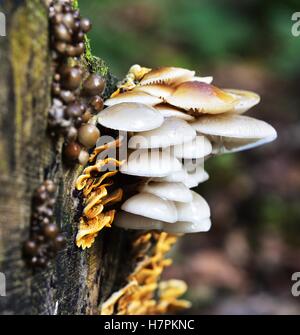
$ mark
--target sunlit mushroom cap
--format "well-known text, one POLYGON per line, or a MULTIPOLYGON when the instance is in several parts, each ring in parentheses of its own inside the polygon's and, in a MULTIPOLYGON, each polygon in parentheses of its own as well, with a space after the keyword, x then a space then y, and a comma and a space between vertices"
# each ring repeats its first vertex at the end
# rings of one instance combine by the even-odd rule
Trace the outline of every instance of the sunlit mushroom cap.
POLYGON ((122 206, 122 210, 130 213, 143 216, 151 219, 160 220, 166 222, 173 223, 177 221, 177 212, 176 207, 173 202, 159 197, 153 194, 147 193, 140 193, 133 196, 124 202, 122 206))
POLYGON ((246 116, 234 114, 225 114, 227 115, 208 116, 204 116, 193 122, 192 126, 199 132, 203 134, 210 135, 209 138, 213 143, 213 153, 219 153, 239 151, 255 147, 275 140, 277 136, 276 130, 270 125, 264 121, 246 116))
POLYGON ((164 224, 162 229, 166 232, 176 234, 183 234, 190 233, 205 232, 209 231, 211 227, 211 222, 210 218, 200 220, 191 222, 185 221, 177 221, 176 223, 172 224, 164 224))
POLYGON ((176 182, 159 182, 151 181, 147 183, 140 186, 139 189, 140 192, 147 192, 168 200, 182 202, 188 202, 192 201, 193 197, 191 192, 188 187, 183 184, 184 183, 176 182))
POLYGON ((111 98, 108 99, 103 103, 107 106, 111 106, 122 103, 138 103, 145 104, 151 106, 153 106, 162 102, 163 100, 158 97, 149 94, 144 92, 136 91, 127 91, 125 92, 117 95, 111 98))
POLYGON ((150 85, 137 86, 131 91, 134 92, 143 92, 155 97, 157 97, 161 99, 163 99, 172 94, 174 90, 174 88, 170 86, 159 84, 154 84, 150 85))
POLYGON ((191 115, 187 114, 184 110, 184 112, 173 106, 171 106, 167 104, 161 104, 156 106, 155 105, 155 109, 159 110, 165 118, 172 117, 176 117, 180 119, 182 119, 186 121, 192 121, 196 119, 191 115))
POLYGON ((177 158, 194 159, 200 158, 204 157, 208 155, 212 152, 212 146, 209 140, 204 136, 196 136, 192 141, 183 143, 184 144, 175 145, 173 149, 174 154, 177 158))
POLYGON ((191 141, 192 139, 196 137, 196 133, 194 129, 184 120, 172 117, 165 119, 164 123, 158 128, 152 130, 139 133, 137 136, 133 136, 129 141, 128 146, 130 148, 165 148, 169 146, 191 141))
POLYGON ((201 76, 194 76, 194 77, 188 80, 189 81, 193 81, 202 82, 207 84, 211 84, 213 80, 213 77, 211 76, 199 77, 201 76))
POLYGON ((140 83, 141 85, 158 84, 177 84, 181 82, 185 81, 191 78, 195 75, 195 71, 191 71, 186 69, 175 67, 161 67, 163 68, 153 69, 145 75, 142 79, 140 83))
POLYGON ((235 99, 236 100, 234 104, 234 112, 241 114, 245 112, 260 102, 260 96, 257 94, 253 92, 244 90, 230 89, 224 89, 224 91, 230 93, 235 99))
POLYGON ((173 156, 171 155, 169 151, 159 150, 155 149, 150 151, 141 149, 132 152, 125 163, 121 165, 120 170, 121 173, 131 175, 149 177, 164 177, 173 172, 178 171, 182 169, 181 163, 173 156))
POLYGON ((181 203, 177 202, 176 205, 178 217, 178 221, 198 222, 201 220, 206 219, 210 217, 210 209, 205 199, 200 195, 193 191, 191 191, 193 196, 193 200, 189 203, 181 203))
POLYGON ((216 114, 232 111, 234 107, 234 97, 230 94, 212 85, 207 84, 202 82, 193 81, 189 81, 181 84, 177 87, 173 94, 165 99, 168 103, 174 106, 187 110, 191 110, 199 113, 216 114))
POLYGON ((120 130, 125 131, 132 131, 136 132, 145 131, 160 127, 163 123, 164 119, 161 113, 155 109, 149 106, 143 104, 137 103, 122 103, 107 108, 99 113, 98 122, 103 126, 108 128, 120 130))

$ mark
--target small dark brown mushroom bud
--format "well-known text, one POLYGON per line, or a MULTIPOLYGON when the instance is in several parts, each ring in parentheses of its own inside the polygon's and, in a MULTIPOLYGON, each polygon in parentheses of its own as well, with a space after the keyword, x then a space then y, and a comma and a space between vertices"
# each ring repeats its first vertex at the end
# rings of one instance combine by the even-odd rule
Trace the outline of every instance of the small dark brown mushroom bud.
POLYGON ((23 249, 25 254, 28 255, 32 256, 37 254, 38 248, 38 247, 36 242, 32 240, 29 240, 25 242, 24 245, 23 249))
POLYGON ((72 40, 72 36, 68 28, 63 24, 59 24, 54 26, 54 35, 57 40, 64 42, 70 43, 72 40))
POLYGON ((81 31, 80 31, 74 36, 74 40, 77 42, 83 42, 84 40, 84 38, 85 34, 81 31))
POLYGON ((52 93, 54 96, 58 96, 61 92, 60 84, 58 83, 52 83, 52 93))
POLYGON ((33 257, 29 260, 29 265, 32 267, 36 267, 38 262, 38 258, 35 256, 33 257))
POLYGON ((99 75, 95 74, 91 74, 84 82, 83 85, 83 92, 84 94, 89 96, 100 95, 103 91, 105 87, 105 80, 99 75))
POLYGON ((94 96, 89 102, 90 106, 92 106, 94 110, 98 112, 102 110, 104 105, 103 99, 99 96, 98 95, 94 96))
POLYGON ((56 50, 61 54, 65 54, 67 48, 67 44, 64 42, 59 41, 57 42, 56 42, 54 46, 55 50, 56 50))
POLYGON ((74 28, 75 19, 72 13, 66 13, 66 14, 62 16, 61 20, 67 28, 72 29, 74 28))
POLYGON ((46 267, 47 263, 47 259, 44 257, 38 257, 36 265, 39 267, 43 268, 46 267))
POLYGON ((74 102, 75 100, 75 96, 71 91, 67 90, 62 90, 60 94, 60 97, 64 103, 68 104, 74 102))
POLYGON ((84 48, 84 44, 83 42, 79 42, 75 47, 75 56, 79 56, 83 54, 84 50, 85 46, 84 48))
POLYGON ((66 108, 65 113, 66 118, 74 118, 82 116, 82 104, 78 103, 74 103, 72 104, 71 104, 66 108))
POLYGON ((87 151, 82 149, 80 153, 78 158, 79 164, 84 166, 88 163, 89 157, 89 155, 87 151))
POLYGON ((46 189, 46 191, 50 193, 51 194, 55 193, 56 189, 54 182, 51 180, 46 180, 44 183, 44 185, 46 189))
POLYGON ((53 15, 51 15, 51 20, 54 25, 58 25, 58 24, 62 23, 63 19, 63 15, 61 13, 57 13, 53 15))
POLYGON ((61 78, 61 77, 59 73, 55 73, 53 79, 55 80, 53 81, 59 82, 61 78))
POLYGON ((86 33, 89 31, 90 31, 92 25, 91 24, 90 20, 86 18, 82 18, 80 21, 80 26, 83 32, 86 33))
POLYGON ((82 117, 77 117, 74 121, 74 125, 76 128, 80 128, 83 122, 82 117))
POLYGON ((67 132, 67 140, 71 142, 73 142, 77 139, 78 133, 77 129, 76 128, 72 126, 72 127, 69 128, 67 132))
POLYGON ((62 73, 62 79, 61 83, 63 88, 70 90, 74 90, 79 87, 80 84, 82 79, 82 70, 78 67, 66 67, 68 68, 64 68, 64 70, 62 73))
POLYGON ((92 117, 93 116, 90 109, 91 108, 87 109, 85 113, 82 115, 82 119, 83 123, 87 123, 92 117))
POLYGON ((76 142, 71 142, 66 145, 65 144, 64 151, 64 155, 66 159, 71 161, 75 161, 77 160, 81 150, 81 146, 76 142))
POLYGON ((50 223, 50 219, 48 217, 44 217, 42 221, 43 226, 44 225, 48 225, 50 223))
POLYGON ((96 143, 100 136, 100 132, 98 128, 94 125, 90 124, 85 124, 80 127, 78 133, 78 139, 81 144, 88 148, 93 147, 96 143))
POLYGON ((57 251, 62 250, 65 246, 66 245, 66 241, 63 235, 59 234, 54 240, 53 242, 53 246, 56 252, 57 251))
POLYGON ((45 236, 46 237, 50 239, 54 239, 58 234, 59 233, 59 229, 58 229, 57 225, 52 223, 53 224, 49 224, 45 226, 44 225, 43 232, 45 236))

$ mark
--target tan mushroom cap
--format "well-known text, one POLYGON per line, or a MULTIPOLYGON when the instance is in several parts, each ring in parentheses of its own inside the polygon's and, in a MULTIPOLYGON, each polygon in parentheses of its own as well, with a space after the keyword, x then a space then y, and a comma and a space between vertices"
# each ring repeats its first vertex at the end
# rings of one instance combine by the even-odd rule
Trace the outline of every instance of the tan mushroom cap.
POLYGON ((164 119, 161 113, 152 107, 148 106, 144 104, 136 103, 121 103, 116 105, 109 107, 100 112, 98 118, 98 122, 103 126, 113 129, 125 131, 131 131, 136 132, 145 131, 160 127, 163 123, 164 119))
POLYGON ((183 83, 178 86, 172 95, 166 98, 166 102, 174 106, 187 110, 191 110, 199 113, 212 114, 217 114, 232 111, 234 107, 235 98, 232 95, 212 85, 207 84, 202 82, 194 81, 189 81, 183 83))
POLYGON ((173 202, 159 197, 155 195, 148 193, 140 193, 133 196, 124 202, 121 208, 122 210, 132 214, 140 215, 151 219, 160 220, 166 222, 173 223, 177 221, 177 212, 176 207, 173 202))
POLYGON ((179 110, 179 109, 173 106, 171 106, 167 104, 160 104, 155 106, 155 109, 159 110, 161 113, 165 118, 172 117, 176 117, 180 119, 182 119, 186 121, 193 121, 196 119, 191 115, 187 114, 186 111, 179 110))
POLYGON ((193 191, 191 191, 193 196, 193 200, 191 202, 187 203, 182 203, 177 202, 176 205, 177 211, 178 221, 199 222, 199 220, 201 220, 206 219, 210 217, 210 209, 208 204, 204 198, 200 195, 193 191))
POLYGON ((173 117, 165 119, 164 123, 158 128, 149 131, 141 132, 137 135, 130 138, 128 145, 129 148, 139 148, 143 149, 148 148, 164 148, 168 147, 172 145, 181 144, 193 140, 196 136, 196 132, 190 124, 183 120, 173 117))
POLYGON ((176 182, 159 182, 151 181, 147 183, 140 186, 139 189, 140 192, 147 192, 168 200, 182 202, 188 202, 192 201, 193 197, 191 192, 188 187, 183 184, 184 183, 176 182))
POLYGON ((260 102, 260 96, 254 92, 244 90, 232 89, 224 89, 224 91, 231 94, 236 100, 234 104, 234 112, 241 114, 245 112, 260 102))
POLYGON ((140 83, 141 85, 160 84, 166 84, 170 85, 173 84, 177 84, 179 83, 187 80, 195 75, 195 71, 191 71, 186 69, 175 67, 162 67, 157 69, 153 69, 149 72, 145 74, 140 83))
POLYGON ((141 149, 140 150, 136 150, 131 153, 128 158, 120 167, 120 172, 124 174, 146 177, 164 177, 173 172, 178 171, 182 169, 182 165, 175 157, 171 155, 169 151, 154 149, 149 151, 141 149))
POLYGON ((169 96, 173 93, 174 89, 173 87, 165 85, 159 84, 153 84, 149 85, 145 85, 141 86, 141 85, 135 87, 132 91, 133 92, 143 92, 155 97, 157 97, 161 99, 163 99, 169 96))
POLYGON ((111 106, 122 103, 139 103, 144 104, 149 106, 153 106, 162 102, 163 100, 158 97, 145 93, 146 92, 135 91, 131 90, 133 91, 127 91, 123 93, 121 93, 111 98, 108 99, 103 103, 107 106, 111 106))
POLYGON ((212 153, 212 146, 209 140, 204 136, 196 136, 192 141, 183 143, 184 144, 174 145, 173 150, 175 157, 179 158, 190 159, 195 159, 202 158, 212 153))

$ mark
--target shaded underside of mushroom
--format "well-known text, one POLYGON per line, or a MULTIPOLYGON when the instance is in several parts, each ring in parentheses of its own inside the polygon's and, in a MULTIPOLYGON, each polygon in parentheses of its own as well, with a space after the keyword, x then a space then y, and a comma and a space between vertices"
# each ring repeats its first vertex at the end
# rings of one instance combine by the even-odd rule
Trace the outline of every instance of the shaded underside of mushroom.
POLYGON ((186 111, 180 109, 170 105, 166 104, 160 104, 155 106, 155 109, 159 110, 164 117, 166 118, 170 117, 174 117, 185 120, 186 121, 192 121, 196 119, 191 115, 187 114, 186 111))

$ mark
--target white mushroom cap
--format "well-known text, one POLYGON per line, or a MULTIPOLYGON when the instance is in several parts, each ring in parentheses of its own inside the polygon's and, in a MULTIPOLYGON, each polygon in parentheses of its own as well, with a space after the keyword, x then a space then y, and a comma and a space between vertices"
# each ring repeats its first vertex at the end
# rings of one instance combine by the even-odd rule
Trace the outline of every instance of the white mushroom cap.
POLYGON ((197 187, 199 184, 204 182, 208 180, 209 179, 209 175, 208 174, 200 164, 192 171, 188 172, 187 173, 187 178, 182 182, 189 188, 197 187))
POLYGON ((148 177, 163 177, 173 172, 178 171, 182 169, 182 165, 175 157, 171 155, 169 151, 160 150, 156 149, 150 151, 141 149, 132 152, 129 156, 126 162, 120 166, 120 172, 124 174, 139 176, 148 177))
POLYGON ((192 110, 199 113, 216 114, 232 111, 234 108, 234 97, 230 94, 212 85, 207 84, 202 82, 194 81, 190 81, 179 84, 173 94, 165 99, 167 103, 180 108, 187 110, 192 110))
POLYGON ((163 123, 164 119, 161 113, 155 109, 149 106, 143 104, 137 103, 122 103, 109 107, 105 109, 99 113, 98 122, 103 126, 108 128, 120 130, 125 131, 132 131, 136 132, 145 131, 160 127, 163 123))
POLYGON ((164 177, 159 177, 150 179, 153 181, 160 182, 184 182, 190 177, 185 169, 181 169, 181 170, 173 172, 164 177))
POLYGON ((107 106, 111 106, 122 103, 138 103, 145 104, 149 106, 153 106, 162 102, 162 99, 159 98, 146 93, 137 91, 138 92, 132 91, 127 91, 119 94, 114 97, 108 99, 103 103, 107 106))
POLYGON ((177 221, 176 223, 172 224, 164 224, 162 228, 162 230, 168 233, 179 234, 193 233, 202 232, 206 232, 210 230, 211 226, 211 222, 210 218, 200 220, 191 222, 183 221, 177 221))
POLYGON ((158 84, 169 84, 167 85, 176 84, 185 81, 191 78, 195 75, 195 71, 191 71, 186 69, 175 67, 161 67, 163 68, 153 69, 145 75, 142 79, 140 83, 141 85, 158 84))
POLYGON ((195 158, 195 159, 204 157, 208 155, 212 152, 212 146, 209 140, 204 136, 197 136, 190 142, 188 142, 174 146, 174 155, 178 158, 192 159, 195 158))
POLYGON ((260 102, 260 96, 257 94, 253 92, 244 90, 230 89, 224 89, 224 91, 230 93, 235 99, 236 100, 234 104, 234 112, 241 114, 245 112, 260 102))
POLYGON ((122 212, 117 213, 115 218, 114 225, 124 229, 145 230, 160 230, 171 233, 178 234, 192 233, 201 232, 205 232, 209 230, 211 226, 211 222, 209 218, 193 222, 182 222, 178 221, 174 223, 168 223, 153 219, 121 211, 122 212))
POLYGON ((276 130, 269 124, 261 120, 242 115, 232 114, 224 114, 226 115, 208 116, 204 116, 192 123, 192 126, 199 132, 203 134, 210 135, 209 139, 214 142, 214 147, 213 152, 230 152, 248 149, 275 140, 277 136, 276 130))
POLYGON ((178 219, 178 221, 199 222, 201 220, 206 219, 210 217, 210 209, 205 199, 200 195, 193 191, 191 191, 193 195, 193 199, 192 202, 188 203, 181 203, 177 202, 176 204, 178 219))
POLYGON ((172 117, 165 119, 164 123, 158 128, 152 130, 139 133, 139 135, 131 137, 128 144, 128 148, 142 148, 140 149, 149 148, 165 148, 174 145, 179 144, 190 141, 196 137, 196 132, 186 121, 172 117))
POLYGON ((180 119, 182 119, 186 121, 191 121, 195 120, 195 118, 185 112, 181 111, 175 107, 171 106, 167 104, 162 104, 155 106, 155 109, 159 110, 165 118, 172 117, 176 117, 180 119))
POLYGON ((133 196, 124 202, 121 208, 123 210, 130 213, 143 216, 149 218, 166 222, 173 223, 177 221, 177 212, 176 207, 173 202, 159 197, 153 194, 147 193, 140 193, 133 196))
POLYGON ((188 187, 183 184, 184 183, 176 182, 159 182, 151 181, 147 183, 140 186, 139 189, 140 192, 147 192, 168 200, 182 202, 188 202, 192 201, 193 197, 191 192, 188 187))
POLYGON ((142 86, 140 85, 135 87, 132 91, 133 92, 143 92, 158 98, 163 99, 172 94, 174 90, 174 88, 170 86, 159 84, 153 84, 151 85, 146 85, 142 86))

